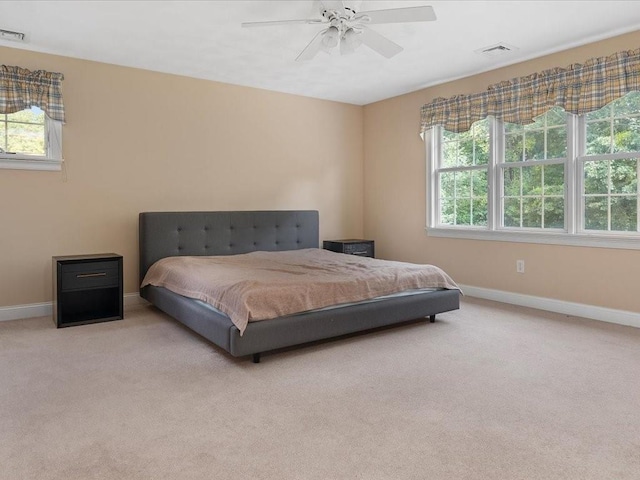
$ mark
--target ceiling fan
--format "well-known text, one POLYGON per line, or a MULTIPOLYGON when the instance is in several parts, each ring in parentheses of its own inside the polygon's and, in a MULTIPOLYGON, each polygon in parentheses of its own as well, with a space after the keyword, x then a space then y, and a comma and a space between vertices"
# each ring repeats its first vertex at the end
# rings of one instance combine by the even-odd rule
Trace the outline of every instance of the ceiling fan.
POLYGON ((253 22, 242 23, 242 27, 278 26, 292 24, 329 25, 316 34, 311 41, 297 57, 296 61, 310 60, 321 50, 328 53, 339 44, 340 54, 350 54, 359 46, 363 44, 385 57, 389 59, 403 50, 401 46, 369 28, 368 25, 391 23, 398 23, 432 21, 437 20, 432 6, 421 6, 356 12, 354 8, 345 6, 342 0, 320 0, 320 18, 253 22))

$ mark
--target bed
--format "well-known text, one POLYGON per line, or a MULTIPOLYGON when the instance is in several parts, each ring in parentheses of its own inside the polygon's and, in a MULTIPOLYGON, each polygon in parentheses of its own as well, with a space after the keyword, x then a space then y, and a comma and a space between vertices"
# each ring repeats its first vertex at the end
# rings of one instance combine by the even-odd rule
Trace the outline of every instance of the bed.
POLYGON ((140 295, 156 307, 236 357, 251 356, 255 364, 259 362, 262 353, 288 347, 424 318, 434 322, 436 314, 458 309, 460 292, 456 289, 439 289, 321 309, 248 323, 242 331, 223 313, 202 301, 179 294, 161 286, 141 285, 149 269, 160 260, 172 257, 226 256, 258 252, 288 251, 319 248, 319 216, 317 211, 297 211, 161 212, 144 212, 139 214, 139 255, 140 295))

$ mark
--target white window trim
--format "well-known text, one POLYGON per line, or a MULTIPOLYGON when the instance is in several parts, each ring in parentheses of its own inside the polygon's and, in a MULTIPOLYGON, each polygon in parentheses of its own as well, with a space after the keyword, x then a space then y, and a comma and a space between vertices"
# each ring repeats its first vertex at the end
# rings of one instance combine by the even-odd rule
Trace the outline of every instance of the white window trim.
POLYGON ((501 231, 491 231, 479 228, 473 230, 469 228, 441 227, 434 228, 426 227, 427 235, 434 237, 511 242, 518 243, 532 243, 607 248, 640 250, 640 239, 636 236, 632 237, 618 234, 605 235, 601 234, 568 234, 564 231, 559 233, 523 231, 513 232, 501 231))
MULTIPOLYGON (((435 126, 424 134, 426 161, 427 208, 426 229, 427 235, 434 237, 476 240, 562 245, 604 248, 640 250, 640 235, 634 232, 627 233, 597 232, 592 233, 581 230, 579 211, 575 207, 582 208, 581 181, 579 174, 582 169, 577 160, 577 147, 579 139, 574 134, 575 128, 568 128, 569 142, 567 154, 569 159, 565 168, 565 178, 575 178, 575 182, 565 182, 566 205, 565 230, 529 230, 522 228, 514 230, 500 226, 500 219, 496 217, 500 202, 500 184, 492 191, 495 181, 489 180, 487 227, 437 225, 440 193, 437 180, 435 159, 440 147, 440 126, 435 126)), ((496 127, 497 122, 490 123, 490 156, 488 175, 493 179, 502 147, 491 129, 496 127)), ((569 127, 573 127, 578 120, 570 114, 569 127)))
POLYGON ((61 171, 63 162, 62 155, 62 122, 57 120, 52 120, 45 114, 45 143, 47 154, 46 156, 34 155, 25 155, 0 153, 0 169, 34 170, 47 171, 61 171))

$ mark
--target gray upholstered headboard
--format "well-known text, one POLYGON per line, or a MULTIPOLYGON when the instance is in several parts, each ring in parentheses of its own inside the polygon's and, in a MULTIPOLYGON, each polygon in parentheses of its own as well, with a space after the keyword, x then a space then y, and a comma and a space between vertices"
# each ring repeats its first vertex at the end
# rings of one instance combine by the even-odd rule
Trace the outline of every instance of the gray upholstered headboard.
POLYGON ((215 211, 213 212, 144 212, 139 214, 139 237, 140 283, 151 265, 159 259, 170 256, 226 255, 245 253, 258 250, 272 251, 319 247, 319 216, 317 211, 215 211))

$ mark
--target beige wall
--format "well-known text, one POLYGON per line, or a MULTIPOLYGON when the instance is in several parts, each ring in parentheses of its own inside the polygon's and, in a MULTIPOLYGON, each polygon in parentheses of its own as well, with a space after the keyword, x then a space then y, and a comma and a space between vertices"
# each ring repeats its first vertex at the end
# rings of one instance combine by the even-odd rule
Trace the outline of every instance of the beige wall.
POLYGON ((376 252, 380 257, 407 261, 433 263, 444 268, 461 284, 519 293, 636 312, 640 312, 640 251, 485 241, 460 240, 429 237, 425 232, 426 218, 426 173, 424 145, 419 136, 420 107, 435 98, 482 91, 490 84, 554 67, 560 67, 627 49, 636 49, 640 43, 640 31, 441 85, 366 106, 364 116, 365 167, 364 174, 365 236, 376 240, 376 252), (526 274, 515 273, 516 259, 525 259, 526 274))
POLYGON ((51 301, 51 256, 115 251, 125 256, 125 293, 137 292, 137 216, 140 211, 169 210, 189 210, 316 209, 320 211, 321 238, 362 236, 363 208, 363 108, 350 105, 43 54, 0 47, 0 63, 64 73, 63 89, 67 118, 63 133, 64 172, 0 170, 0 307, 51 301))
POLYGON ((425 234, 425 147, 418 135, 420 106, 436 97, 477 92, 492 83, 640 45, 640 31, 626 35, 361 107, 13 49, 0 48, 0 63, 63 72, 67 123, 63 129, 65 172, 0 171, 0 307, 51 301, 51 256, 115 251, 125 256, 125 293, 137 291, 137 214, 142 211, 162 210, 289 209, 319 209, 321 220, 321 238, 364 236, 375 239, 378 257, 432 263, 443 266, 459 283, 631 311, 640 312, 639 251, 432 238, 425 234), (515 259, 526 260, 526 274, 515 274, 515 259))

